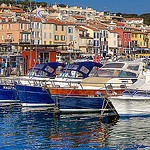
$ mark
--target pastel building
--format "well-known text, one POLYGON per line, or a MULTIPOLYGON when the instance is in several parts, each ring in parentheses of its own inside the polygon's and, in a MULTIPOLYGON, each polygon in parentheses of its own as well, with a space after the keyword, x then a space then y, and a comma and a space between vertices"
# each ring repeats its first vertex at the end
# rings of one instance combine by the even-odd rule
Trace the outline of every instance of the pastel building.
MULTIPOLYGON (((22 20, 18 20, 15 22, 6 22, 6 21, 4 22, 0 22, 0 43, 7 44, 12 44, 10 43, 17 44, 29 44, 30 42, 30 22, 28 21, 22 20)), ((17 51, 21 50, 18 48, 20 47, 15 46, 12 46, 12 50, 17 51)))
POLYGON ((100 55, 100 33, 99 29, 93 27, 87 26, 80 26, 83 28, 87 29, 87 33, 90 35, 88 36, 93 38, 93 49, 92 53, 100 55))
POLYGON ((75 27, 76 29, 77 37, 79 34, 79 39, 77 43, 78 43, 79 47, 79 48, 84 55, 92 54, 93 50, 93 38, 89 36, 89 34, 87 32, 88 30, 84 28, 81 27, 81 26, 77 26, 75 27))
POLYGON ((54 19, 46 19, 46 22, 42 24, 42 44, 47 44, 51 45, 54 44, 54 40, 55 28, 55 23, 54 19))
POLYGON ((40 18, 31 18, 31 36, 32 44, 41 44, 42 42, 42 22, 40 18))
POLYGON ((62 21, 55 20, 54 35, 54 44, 57 45, 65 45, 58 48, 63 49, 65 49, 66 41, 66 31, 67 33, 66 29, 67 31, 65 23, 61 22, 62 21))
POLYGON ((122 55, 123 54, 127 54, 131 53, 131 31, 126 30, 122 29, 115 28, 114 30, 117 32, 118 32, 118 54, 122 55))
POLYGON ((118 32, 117 32, 113 30, 108 30, 108 54, 115 55, 119 54, 118 53, 118 32))
POLYGON ((131 44, 132 48, 140 48, 140 47, 144 48, 148 47, 147 34, 147 33, 139 31, 132 31, 131 34, 132 32, 131 40, 131 44))

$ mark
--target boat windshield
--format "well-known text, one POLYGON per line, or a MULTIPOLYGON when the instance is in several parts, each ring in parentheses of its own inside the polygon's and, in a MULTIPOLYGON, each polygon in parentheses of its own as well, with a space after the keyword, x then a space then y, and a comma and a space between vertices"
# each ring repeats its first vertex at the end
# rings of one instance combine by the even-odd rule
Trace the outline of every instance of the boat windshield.
POLYGON ((32 77, 47 77, 49 75, 47 73, 41 70, 35 69, 31 69, 27 74, 27 76, 32 77))
POLYGON ((58 75, 58 78, 74 78, 72 79, 79 78, 83 78, 83 75, 77 71, 71 70, 66 70, 62 72, 58 75))
POLYGON ((150 93, 146 91, 139 91, 134 95, 137 96, 150 96, 150 93))
POLYGON ((132 95, 136 92, 133 90, 125 90, 127 91, 123 91, 122 94, 123 95, 132 95))
POLYGON ((122 63, 107 63, 109 64, 105 64, 102 68, 121 68, 126 64, 122 63))
POLYGON ((136 74, 128 71, 118 70, 112 70, 114 69, 110 70, 99 69, 95 74, 94 76, 103 77, 109 77, 114 78, 112 77, 125 78, 132 77, 136 77, 136 74))

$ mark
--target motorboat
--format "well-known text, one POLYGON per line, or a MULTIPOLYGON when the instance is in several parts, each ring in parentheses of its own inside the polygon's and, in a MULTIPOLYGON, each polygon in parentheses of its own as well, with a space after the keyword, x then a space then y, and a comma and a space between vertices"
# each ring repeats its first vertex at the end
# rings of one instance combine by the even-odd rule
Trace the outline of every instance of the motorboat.
MULTIPOLYGON (((139 80, 129 87, 123 92, 118 96, 113 96, 109 97, 109 99, 112 103, 116 110, 120 116, 141 116, 150 115, 150 80, 146 78, 147 79, 142 78, 144 79, 139 79, 139 80)), ((147 73, 146 76, 147 77, 149 73, 147 73)))
POLYGON ((53 80, 51 80, 51 84, 49 85, 48 89, 53 99, 57 99, 59 106, 61 112, 100 112, 105 110, 105 112, 111 111, 112 113, 112 106, 110 102, 105 98, 102 97, 109 94, 110 94, 114 95, 122 93, 125 89, 128 86, 132 84, 136 81, 139 76, 142 76, 143 68, 143 67, 142 63, 138 62, 114 62, 108 63, 103 66, 99 64, 99 68, 95 65, 99 63, 91 62, 79 62, 81 63, 76 63, 70 64, 67 68, 67 66, 63 69, 64 71, 58 77, 53 80), (89 64, 93 64, 93 70, 89 69, 89 64))
POLYGON ((0 80, 0 106, 5 106, 16 105, 20 105, 19 96, 18 98, 17 92, 14 85, 15 79, 14 77, 1 77, 0 80))
POLYGON ((55 62, 48 62, 50 63, 45 63, 37 64, 32 68, 31 68, 26 76, 20 77, 18 78, 19 82, 19 83, 15 85, 21 104, 24 107, 53 107, 55 106, 55 102, 54 101, 49 94, 45 89, 45 87, 48 83, 50 79, 55 77, 54 74, 58 68, 59 67, 64 67, 65 65, 66 64, 55 62))

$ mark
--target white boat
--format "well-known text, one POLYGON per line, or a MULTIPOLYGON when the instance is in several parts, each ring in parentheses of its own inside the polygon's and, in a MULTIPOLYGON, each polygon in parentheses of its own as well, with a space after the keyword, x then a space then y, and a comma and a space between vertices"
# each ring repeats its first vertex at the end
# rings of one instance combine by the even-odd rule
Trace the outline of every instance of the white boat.
POLYGON ((150 86, 149 73, 146 73, 146 79, 139 79, 136 83, 132 85, 119 96, 113 96, 108 99, 112 102, 112 103, 116 110, 120 116, 129 116, 150 115, 150 86))
POLYGON ((95 69, 96 72, 94 76, 89 77, 88 73, 89 73, 89 65, 93 63, 91 62, 82 62, 82 66, 80 68, 78 63, 73 64, 68 67, 64 68, 64 72, 57 77, 53 80, 51 80, 52 83, 50 84, 48 88, 51 95, 53 99, 57 99, 59 104, 59 107, 61 111, 67 111, 69 112, 74 111, 78 111, 83 112, 88 110, 89 111, 99 111, 103 110, 103 108, 109 109, 110 111, 110 107, 106 106, 105 108, 103 104, 104 102, 101 97, 101 96, 109 94, 119 94, 123 92, 127 86, 129 86, 135 82, 141 76, 143 76, 142 71, 143 73, 143 63, 139 62, 113 62, 105 64, 104 66, 99 68, 98 71, 95 69), (88 76, 84 77, 82 77, 86 75, 88 75, 88 76))

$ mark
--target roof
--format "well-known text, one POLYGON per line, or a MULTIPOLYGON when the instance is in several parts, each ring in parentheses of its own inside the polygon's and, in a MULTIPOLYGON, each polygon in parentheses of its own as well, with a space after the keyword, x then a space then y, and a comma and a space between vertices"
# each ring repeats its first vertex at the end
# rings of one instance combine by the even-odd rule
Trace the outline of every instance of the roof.
POLYGON ((117 31, 113 30, 108 30, 109 32, 113 32, 118 33, 117 31))
POLYGON ((6 6, 4 7, 0 7, 0 9, 12 9, 21 10, 21 8, 13 6, 6 6))
POLYGON ((143 20, 143 18, 124 18, 124 20, 143 20))
POLYGON ((71 16, 75 18, 85 19, 85 17, 79 16, 71 16))
POLYGON ((138 31, 131 31, 132 33, 137 34, 146 34, 146 32, 138 31))
POLYGON ((87 26, 82 26, 84 27, 95 31, 99 31, 99 29, 94 28, 87 26))
MULTIPOLYGON (((31 18, 31 21, 39 22, 43 21, 39 18, 31 18)), ((29 19, 30 19, 30 18, 29 17, 29 19)))
POLYGON ((11 12, 16 12, 25 13, 25 11, 19 10, 11 10, 11 12))
POLYGON ((81 27, 76 25, 75 28, 76 28, 83 31, 87 31, 87 29, 81 27))
POLYGON ((75 23, 71 22, 66 22, 66 24, 71 25, 75 25, 75 23))
POLYGON ((125 26, 125 23, 119 22, 118 21, 116 25, 119 26, 125 26))

